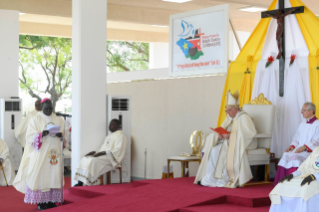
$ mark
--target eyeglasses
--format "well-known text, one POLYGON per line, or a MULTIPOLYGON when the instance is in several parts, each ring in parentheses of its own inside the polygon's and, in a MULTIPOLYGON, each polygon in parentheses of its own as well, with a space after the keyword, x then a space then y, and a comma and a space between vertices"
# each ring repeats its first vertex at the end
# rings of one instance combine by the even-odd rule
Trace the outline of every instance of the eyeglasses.
POLYGON ((305 110, 303 109, 300 111, 303 112, 310 111, 307 109, 305 110))

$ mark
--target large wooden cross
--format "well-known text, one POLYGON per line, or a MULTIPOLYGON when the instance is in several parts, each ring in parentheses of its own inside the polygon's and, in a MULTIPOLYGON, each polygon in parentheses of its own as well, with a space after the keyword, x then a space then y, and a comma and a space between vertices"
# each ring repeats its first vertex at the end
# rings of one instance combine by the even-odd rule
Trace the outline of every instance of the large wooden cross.
POLYGON ((302 5, 301 7, 285 8, 284 4, 284 0, 279 0, 279 9, 270 11, 262 12, 261 17, 264 18, 269 18, 269 17, 273 18, 277 20, 277 26, 276 37, 278 48, 278 54, 276 59, 280 60, 279 61, 279 94, 282 98, 283 97, 284 93, 284 81, 285 59, 285 24, 284 19, 287 15, 294 14, 302 13, 304 12, 304 8, 302 5))

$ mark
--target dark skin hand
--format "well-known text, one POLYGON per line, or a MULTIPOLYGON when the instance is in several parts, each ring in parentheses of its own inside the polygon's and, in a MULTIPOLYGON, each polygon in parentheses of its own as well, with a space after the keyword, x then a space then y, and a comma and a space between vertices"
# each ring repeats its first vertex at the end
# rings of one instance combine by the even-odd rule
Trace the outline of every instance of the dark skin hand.
POLYGON ((95 154, 96 152, 97 151, 94 151, 90 152, 84 156, 90 156, 95 154))
POLYGON ((56 134, 57 137, 62 138, 62 133, 60 132, 56 134))
POLYGON ((104 155, 106 155, 106 153, 107 152, 104 151, 96 153, 93 157, 98 157, 104 155))
POLYGON ((42 134, 42 138, 49 134, 49 131, 47 130, 43 130, 42 134))
POLYGON ((282 178, 279 182, 279 183, 283 183, 286 179, 288 182, 293 178, 293 175, 291 174, 289 175, 288 175, 282 178))
MULTIPOLYGON (((309 175, 308 177, 304 178, 304 179, 301 184, 301 186, 303 186, 308 183, 308 185, 313 181, 312 177, 309 175)), ((314 178, 315 178, 315 177, 314 176, 314 178)))

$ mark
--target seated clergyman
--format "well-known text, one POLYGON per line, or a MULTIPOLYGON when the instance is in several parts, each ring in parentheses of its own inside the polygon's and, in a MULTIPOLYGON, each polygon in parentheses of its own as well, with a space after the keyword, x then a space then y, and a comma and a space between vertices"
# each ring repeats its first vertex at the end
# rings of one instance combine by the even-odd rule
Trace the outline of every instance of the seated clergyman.
POLYGON ((194 183, 205 186, 216 187, 227 187, 234 188, 245 183, 250 180, 252 176, 246 153, 246 149, 249 145, 256 133, 255 127, 250 116, 239 108, 239 97, 238 90, 235 94, 231 94, 228 90, 227 97, 227 104, 226 109, 227 117, 221 126, 231 133, 222 135, 214 132, 207 137, 204 149, 204 155, 194 183))
POLYGON ((316 108, 314 104, 310 102, 306 102, 303 106, 301 112, 303 116, 306 120, 300 124, 298 129, 296 133, 293 138, 291 145, 287 149, 283 155, 279 163, 274 184, 276 185, 280 179, 285 176, 290 174, 295 171, 299 167, 302 162, 306 160, 306 159, 315 148, 319 146, 319 120, 315 117, 316 108))
POLYGON ((13 182, 15 177, 15 173, 9 158, 9 149, 7 145, 4 141, 0 139, 0 186, 4 186, 8 184, 8 185, 12 185, 13 182))
POLYGON ((93 185, 97 183, 99 176, 109 171, 114 168, 119 166, 124 157, 126 149, 127 141, 126 137, 120 129, 120 124, 119 120, 114 119, 110 122, 109 129, 112 133, 106 137, 102 145, 97 151, 93 151, 85 155, 81 160, 76 173, 74 179, 80 181, 74 186, 83 186, 83 184, 89 185, 93 185))
POLYGON ((270 212, 319 212, 318 203, 319 199, 319 147, 318 146, 307 158, 299 167, 295 172, 282 178, 276 186, 269 195, 271 200, 271 205, 270 212))

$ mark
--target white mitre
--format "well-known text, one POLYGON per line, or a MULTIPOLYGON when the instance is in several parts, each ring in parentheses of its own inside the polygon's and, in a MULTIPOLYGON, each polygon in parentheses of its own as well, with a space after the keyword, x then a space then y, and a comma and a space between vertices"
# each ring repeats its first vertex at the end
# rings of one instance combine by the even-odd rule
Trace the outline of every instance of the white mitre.
POLYGON ((231 93, 229 89, 226 95, 227 99, 227 102, 226 107, 239 107, 239 93, 237 89, 236 92, 232 94, 231 93))

